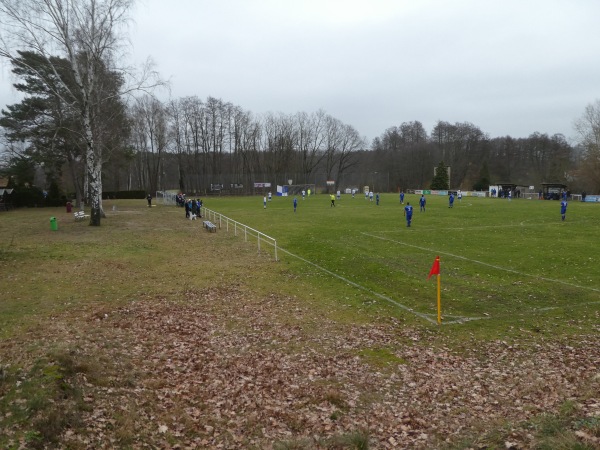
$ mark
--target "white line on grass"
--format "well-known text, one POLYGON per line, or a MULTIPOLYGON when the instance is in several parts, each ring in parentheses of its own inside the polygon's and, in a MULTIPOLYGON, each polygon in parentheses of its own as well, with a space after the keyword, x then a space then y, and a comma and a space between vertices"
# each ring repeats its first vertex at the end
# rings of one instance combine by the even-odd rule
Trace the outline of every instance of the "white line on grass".
POLYGON ((418 249, 436 254, 444 255, 482 265, 499 270, 501 270, 523 276, 535 278, 546 281, 561 284, 572 287, 596 292, 600 292, 600 289, 591 287, 583 286, 556 279, 549 278, 533 274, 526 273, 480 261, 462 256, 429 248, 423 247, 384 237, 379 236, 364 232, 361 233, 362 234, 374 238, 418 249))
MULTIPOLYGON (((413 309, 394 300, 356 283, 335 273, 304 258, 290 252, 278 246, 278 250, 302 261, 354 287, 367 292, 372 295, 380 299, 395 305, 404 310, 433 324, 437 324, 437 319, 433 319, 434 315, 432 314, 427 314, 418 312, 413 309)), ((444 324, 451 324, 462 323, 474 320, 488 319, 484 317, 478 317, 470 318, 459 316, 444 316, 447 317, 454 317, 457 319, 450 321, 443 321, 444 324)))
MULTIPOLYGON (((444 230, 463 230, 486 229, 509 228, 514 228, 515 226, 528 227, 537 227, 541 225, 557 225, 561 226, 565 225, 561 222, 555 224, 553 223, 524 223, 528 221, 523 221, 518 224, 512 224, 490 225, 473 226, 463 227, 445 227, 444 230)), ((439 226, 419 226, 419 230, 439 230, 439 226)), ((396 234, 399 232, 396 230, 382 230, 377 233, 392 233, 396 234)))

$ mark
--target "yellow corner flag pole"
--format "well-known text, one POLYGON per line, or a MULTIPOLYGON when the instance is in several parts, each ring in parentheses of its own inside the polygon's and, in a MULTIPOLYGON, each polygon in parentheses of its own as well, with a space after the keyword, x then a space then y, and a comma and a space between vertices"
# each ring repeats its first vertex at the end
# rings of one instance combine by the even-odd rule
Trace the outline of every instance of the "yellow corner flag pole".
POLYGON ((441 276, 438 271, 437 278, 437 306, 438 314, 437 319, 438 325, 441 325, 441 276))
POLYGON ((438 315, 437 320, 438 324, 441 324, 441 288, 440 265, 440 257, 436 255, 436 258, 432 267, 429 274, 428 279, 433 275, 437 275, 437 303, 438 315))

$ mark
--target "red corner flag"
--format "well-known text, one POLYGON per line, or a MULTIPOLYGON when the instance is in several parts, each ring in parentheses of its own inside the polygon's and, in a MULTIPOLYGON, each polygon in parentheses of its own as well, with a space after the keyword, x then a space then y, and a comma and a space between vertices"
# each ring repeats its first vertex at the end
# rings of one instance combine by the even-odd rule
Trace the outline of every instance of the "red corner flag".
POLYGON ((441 257, 437 256, 434 262, 429 274, 427 278, 428 279, 433 275, 439 275, 440 273, 440 258, 441 257))

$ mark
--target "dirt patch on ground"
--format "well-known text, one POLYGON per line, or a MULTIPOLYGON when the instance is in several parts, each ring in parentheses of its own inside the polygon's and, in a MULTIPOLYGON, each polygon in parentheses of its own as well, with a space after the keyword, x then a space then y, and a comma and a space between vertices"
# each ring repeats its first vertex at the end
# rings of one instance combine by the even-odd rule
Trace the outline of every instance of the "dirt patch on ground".
MULTIPOLYGON (((580 417, 600 418, 600 350, 594 336, 581 336, 566 343, 555 341, 522 348, 502 342, 472 345, 459 352, 433 344, 428 331, 417 331, 393 320, 379 325, 341 325, 320 317, 296 299, 274 295, 249 299, 240 288, 235 287, 174 293, 164 298, 141 298, 122 309, 103 308, 53 320, 44 330, 32 331, 25 339, 37 348, 19 361, 49 352, 48 348, 63 348, 74 360, 87 362, 73 375, 84 403, 78 428, 66 427, 57 446, 77 448, 368 448, 421 448, 441 448, 468 436, 473 447, 495 446, 484 433, 493 425, 504 429, 500 444, 507 448, 528 448, 534 445, 535 433, 524 424, 543 413, 558 413, 567 401, 580 417)), ((6 341, 0 349, 4 355, 17 353, 26 342, 6 341)), ((600 445, 598 436, 580 430, 581 443, 591 446, 600 445)))

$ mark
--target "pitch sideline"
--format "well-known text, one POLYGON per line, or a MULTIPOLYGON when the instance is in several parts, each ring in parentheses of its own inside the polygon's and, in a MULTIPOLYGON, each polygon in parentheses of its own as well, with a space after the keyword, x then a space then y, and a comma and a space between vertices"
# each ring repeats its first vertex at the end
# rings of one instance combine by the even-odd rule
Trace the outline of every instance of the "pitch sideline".
MULTIPOLYGON (((402 309, 433 324, 437 324, 437 320, 432 317, 437 317, 436 315, 421 313, 388 297, 376 292, 348 279, 341 276, 298 255, 292 253, 278 246, 278 250, 302 261, 356 288, 364 291, 380 299, 397 306, 402 309)), ((487 317, 473 317, 471 318, 459 316, 452 316, 448 315, 444 317, 454 317, 454 320, 443 320, 442 324, 458 324, 476 320, 487 320, 487 317)))

